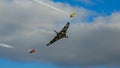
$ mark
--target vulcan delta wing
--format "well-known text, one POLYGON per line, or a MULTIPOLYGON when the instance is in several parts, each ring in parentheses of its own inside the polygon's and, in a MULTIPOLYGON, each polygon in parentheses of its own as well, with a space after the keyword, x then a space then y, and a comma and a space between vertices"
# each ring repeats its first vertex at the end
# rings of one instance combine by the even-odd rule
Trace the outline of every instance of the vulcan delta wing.
POLYGON ((63 28, 60 32, 58 32, 54 30, 56 32, 56 36, 46 45, 48 46, 52 44, 58 40, 62 38, 68 38, 68 36, 66 34, 70 24, 69 21, 63 28))

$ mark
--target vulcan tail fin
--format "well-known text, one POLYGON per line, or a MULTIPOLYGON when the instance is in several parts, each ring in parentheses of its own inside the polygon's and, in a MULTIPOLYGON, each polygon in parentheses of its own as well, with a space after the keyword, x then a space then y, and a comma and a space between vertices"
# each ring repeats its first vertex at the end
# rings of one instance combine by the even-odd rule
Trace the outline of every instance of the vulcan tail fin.
POLYGON ((57 34, 59 33, 55 30, 52 30, 57 34))

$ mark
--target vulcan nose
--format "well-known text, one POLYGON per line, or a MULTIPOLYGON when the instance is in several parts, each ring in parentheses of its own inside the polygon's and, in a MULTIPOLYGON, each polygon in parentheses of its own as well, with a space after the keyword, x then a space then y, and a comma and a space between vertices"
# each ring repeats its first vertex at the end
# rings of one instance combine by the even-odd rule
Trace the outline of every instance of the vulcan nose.
POLYGON ((67 22, 68 25, 71 23, 67 22))

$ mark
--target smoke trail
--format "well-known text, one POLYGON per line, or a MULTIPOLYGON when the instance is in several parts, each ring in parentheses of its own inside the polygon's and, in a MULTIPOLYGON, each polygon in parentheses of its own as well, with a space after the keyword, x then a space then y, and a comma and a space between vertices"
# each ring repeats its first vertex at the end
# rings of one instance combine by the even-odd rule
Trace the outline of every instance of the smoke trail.
POLYGON ((32 0, 34 1, 47 7, 57 11, 63 13, 65 13, 65 11, 59 9, 53 6, 47 4, 39 0, 32 0))
POLYGON ((13 47, 12 46, 0 43, 0 46, 8 48, 15 48, 13 47))

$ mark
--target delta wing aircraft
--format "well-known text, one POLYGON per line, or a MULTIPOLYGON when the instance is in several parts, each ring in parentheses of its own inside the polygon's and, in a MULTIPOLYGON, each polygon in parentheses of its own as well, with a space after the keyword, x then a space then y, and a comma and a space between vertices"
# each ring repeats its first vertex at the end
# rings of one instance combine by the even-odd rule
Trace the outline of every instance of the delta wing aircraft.
POLYGON ((68 21, 67 23, 60 32, 58 32, 54 30, 54 31, 56 34, 56 36, 46 45, 48 46, 52 44, 58 40, 62 38, 68 38, 68 36, 66 34, 70 24, 68 21))

